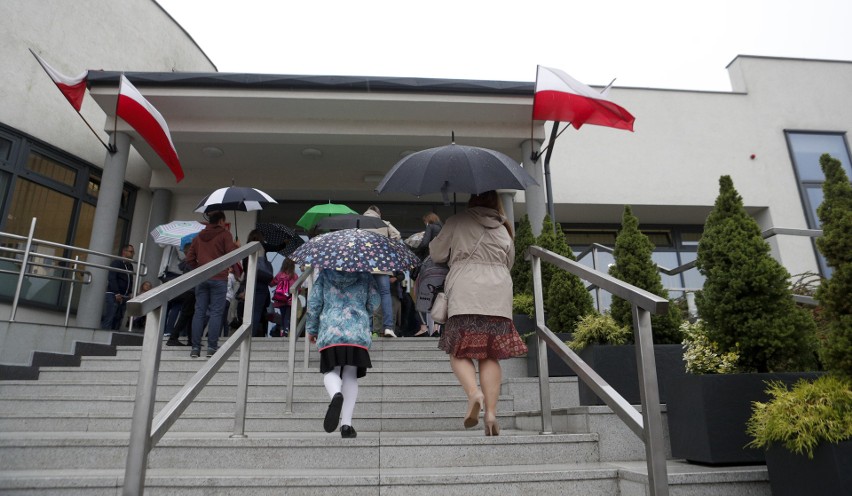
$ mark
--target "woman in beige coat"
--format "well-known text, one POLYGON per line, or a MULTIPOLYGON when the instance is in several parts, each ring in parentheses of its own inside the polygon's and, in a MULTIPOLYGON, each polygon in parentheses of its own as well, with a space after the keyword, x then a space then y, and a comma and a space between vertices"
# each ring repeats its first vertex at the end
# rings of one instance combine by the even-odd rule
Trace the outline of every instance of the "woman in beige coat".
POLYGON ((438 237, 429 244, 431 256, 437 262, 449 263, 450 269, 445 282, 445 292, 448 297, 448 320, 439 342, 439 348, 450 354, 451 367, 468 396, 468 409, 463 425, 468 428, 478 425, 480 410, 484 407, 485 435, 496 435, 500 432, 496 420, 496 410, 503 375, 498 360, 526 354, 527 350, 512 322, 512 283, 510 272, 514 259, 514 248, 512 226, 504 216, 498 195, 494 190, 471 196, 466 212, 448 218, 438 237), (474 359, 478 360, 481 389, 477 386, 474 359))

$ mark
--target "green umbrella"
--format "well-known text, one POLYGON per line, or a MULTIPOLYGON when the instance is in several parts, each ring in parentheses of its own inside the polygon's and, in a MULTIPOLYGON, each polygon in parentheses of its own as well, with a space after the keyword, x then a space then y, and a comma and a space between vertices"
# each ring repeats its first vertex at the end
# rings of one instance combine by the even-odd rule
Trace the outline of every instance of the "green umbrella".
POLYGON ((317 205, 309 209, 296 223, 298 226, 303 227, 306 231, 310 231, 321 219, 335 215, 352 214, 359 214, 347 206, 342 204, 334 204, 330 203, 317 205))

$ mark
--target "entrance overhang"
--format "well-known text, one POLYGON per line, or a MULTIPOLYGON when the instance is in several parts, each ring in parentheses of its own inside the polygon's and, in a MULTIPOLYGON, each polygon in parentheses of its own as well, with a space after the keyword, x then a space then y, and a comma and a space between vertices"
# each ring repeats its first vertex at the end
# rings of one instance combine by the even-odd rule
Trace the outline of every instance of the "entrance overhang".
MULTIPOLYGON (((178 194, 204 194, 233 180, 239 184, 260 186, 276 198, 303 199, 333 197, 341 200, 374 198, 377 182, 404 154, 449 143, 453 132, 457 143, 496 149, 522 162, 521 143, 532 138, 542 140, 544 126, 531 127, 533 83, 402 78, 320 77, 234 74, 125 73, 128 78, 166 119, 186 176, 178 185, 169 170, 130 126, 119 120, 117 130, 131 135, 132 145, 153 169, 150 188, 167 188, 178 194)), ((119 72, 90 71, 90 94, 107 115, 105 130, 112 131, 119 72)), ((408 195, 382 194, 383 201, 414 200, 408 195)))

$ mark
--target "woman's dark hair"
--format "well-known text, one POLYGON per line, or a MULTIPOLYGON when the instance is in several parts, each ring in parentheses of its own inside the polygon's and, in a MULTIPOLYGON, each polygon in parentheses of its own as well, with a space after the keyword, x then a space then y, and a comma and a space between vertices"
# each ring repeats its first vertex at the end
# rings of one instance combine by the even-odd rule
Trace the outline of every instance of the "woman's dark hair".
POLYGON ((259 230, 255 229, 249 233, 247 241, 250 242, 257 241, 262 243, 265 239, 263 235, 259 230))
POLYGON ((494 209, 503 217, 503 225, 512 238, 514 238, 513 227, 506 217, 503 207, 498 194, 495 190, 491 190, 478 194, 471 195, 471 196, 468 202, 468 208, 477 207, 482 207, 494 209))

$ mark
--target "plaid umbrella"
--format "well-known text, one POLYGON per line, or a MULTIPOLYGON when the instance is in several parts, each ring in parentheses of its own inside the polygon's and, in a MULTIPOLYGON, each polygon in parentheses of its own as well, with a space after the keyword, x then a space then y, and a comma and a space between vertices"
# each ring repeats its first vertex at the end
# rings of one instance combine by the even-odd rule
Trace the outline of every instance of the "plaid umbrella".
POLYGON ((304 243, 304 240, 291 228, 282 224, 276 223, 258 223, 255 227, 264 237, 262 244, 264 248, 267 252, 279 252, 286 256, 291 253, 297 248, 304 243))
POLYGON ((334 204, 330 203, 317 205, 309 209, 296 223, 298 226, 303 227, 306 231, 310 231, 316 225, 318 221, 324 218, 336 215, 351 214, 359 214, 348 206, 341 204, 334 204))
POLYGON ((201 231, 206 226, 196 221, 180 221, 176 220, 156 227, 150 232, 152 238, 155 243, 161 246, 171 245, 180 248, 182 237, 201 231))
POLYGON ((360 229, 346 229, 315 236, 287 257, 298 263, 312 266, 317 269, 330 269, 348 272, 388 272, 408 270, 420 264, 420 260, 404 243, 391 239, 384 235, 360 229))

